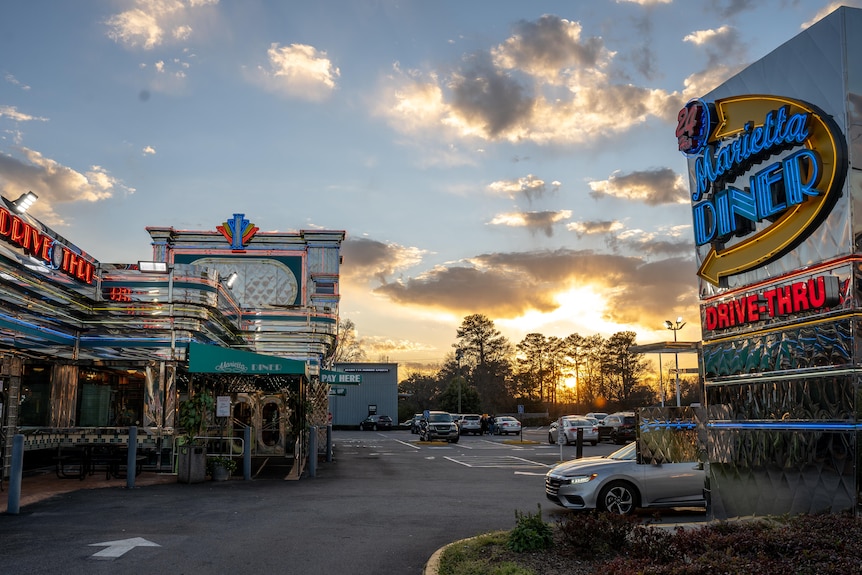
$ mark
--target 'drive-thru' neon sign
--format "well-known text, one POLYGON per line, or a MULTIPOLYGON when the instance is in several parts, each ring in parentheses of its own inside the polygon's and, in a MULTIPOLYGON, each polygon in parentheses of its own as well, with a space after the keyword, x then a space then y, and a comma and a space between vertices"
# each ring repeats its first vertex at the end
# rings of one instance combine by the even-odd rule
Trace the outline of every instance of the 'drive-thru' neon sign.
POLYGON ((0 208, 0 237, 7 242, 24 250, 24 252, 41 261, 47 268, 61 271, 74 278, 87 284, 92 283, 95 271, 95 266, 93 262, 72 250, 49 235, 44 233, 21 218, 4 208, 0 208))

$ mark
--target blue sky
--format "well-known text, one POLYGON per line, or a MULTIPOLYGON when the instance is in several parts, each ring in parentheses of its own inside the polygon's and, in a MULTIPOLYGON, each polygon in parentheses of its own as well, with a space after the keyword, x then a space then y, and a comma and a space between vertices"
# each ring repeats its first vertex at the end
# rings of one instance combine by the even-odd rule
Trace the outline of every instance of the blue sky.
POLYGON ((263 230, 345 229, 341 316, 353 320, 370 360, 386 359, 404 364, 440 362, 451 352, 457 328, 466 314, 485 313, 514 344, 531 332, 560 337, 636 331, 639 344, 671 339, 663 320, 684 317, 680 340, 700 340, 693 241, 684 157, 677 151, 674 133, 678 109, 776 48, 840 5, 860 7, 859 1, 777 0, 473 0, 395 1, 37 0, 2 3, 0 16, 0 194, 12 199, 30 189, 40 197, 32 213, 103 263, 152 259, 147 225, 210 230, 238 212, 263 230))

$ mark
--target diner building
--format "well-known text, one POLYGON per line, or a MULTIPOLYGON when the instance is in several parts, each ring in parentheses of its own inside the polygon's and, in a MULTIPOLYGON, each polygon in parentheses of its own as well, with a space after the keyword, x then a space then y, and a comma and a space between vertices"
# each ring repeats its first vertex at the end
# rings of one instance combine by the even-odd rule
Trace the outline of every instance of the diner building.
POLYGON ((17 199, 0 198, 0 409, 2 478, 8 477, 13 434, 24 435, 24 460, 40 458, 64 445, 125 444, 134 425, 139 449, 148 455, 150 464, 166 470, 173 464, 179 401, 195 390, 206 390, 221 399, 216 432, 243 436, 245 426, 251 428, 252 452, 290 455, 308 438, 303 436, 309 425, 326 424, 329 385, 321 381, 335 349, 338 325, 340 247, 346 233, 332 230, 261 231, 242 214, 236 214, 206 230, 193 231, 151 226, 152 260, 126 263, 103 263, 26 212, 26 202, 36 198, 29 193, 17 199))

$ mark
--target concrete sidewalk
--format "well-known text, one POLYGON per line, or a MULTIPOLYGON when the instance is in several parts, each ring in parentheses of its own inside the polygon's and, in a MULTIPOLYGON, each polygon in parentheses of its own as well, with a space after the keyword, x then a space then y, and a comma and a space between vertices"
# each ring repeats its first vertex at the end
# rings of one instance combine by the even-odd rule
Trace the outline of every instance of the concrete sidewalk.
MULTIPOLYGON (((19 504, 21 513, 26 511, 26 506, 52 497, 61 494, 84 489, 95 489, 113 487, 126 488, 128 481, 124 478, 114 478, 106 479, 104 473, 98 473, 87 475, 84 479, 72 478, 58 478, 54 467, 29 471, 22 477, 21 488, 21 495, 19 504)), ((159 473, 151 471, 144 471, 139 475, 135 477, 134 488, 145 487, 149 485, 172 483, 177 483, 177 474, 159 473)), ((0 496, 0 512, 6 513, 8 508, 9 482, 4 479, 0 496)))

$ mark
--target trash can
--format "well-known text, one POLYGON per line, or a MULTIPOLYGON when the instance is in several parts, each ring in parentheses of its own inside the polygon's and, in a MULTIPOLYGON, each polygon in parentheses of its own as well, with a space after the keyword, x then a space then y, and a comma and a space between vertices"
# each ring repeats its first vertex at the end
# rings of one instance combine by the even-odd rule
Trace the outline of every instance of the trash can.
POLYGON ((178 447, 178 482, 183 483, 197 483, 204 482, 206 477, 206 446, 182 445, 178 447))

